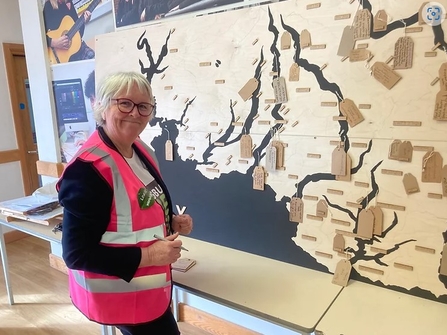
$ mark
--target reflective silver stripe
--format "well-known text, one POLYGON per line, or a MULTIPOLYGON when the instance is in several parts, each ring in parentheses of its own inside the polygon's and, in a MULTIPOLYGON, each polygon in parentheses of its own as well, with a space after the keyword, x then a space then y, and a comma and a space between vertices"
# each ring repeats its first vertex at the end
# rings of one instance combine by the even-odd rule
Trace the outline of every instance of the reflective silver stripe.
POLYGON ((91 153, 101 157, 104 162, 110 167, 112 171, 114 194, 114 198, 117 217, 117 231, 121 232, 132 233, 132 221, 131 206, 129 197, 119 170, 114 160, 109 153, 102 150, 97 147, 93 147, 90 151, 91 153))
POLYGON ((124 293, 142 291, 153 289, 166 287, 171 285, 171 281, 166 281, 166 274, 161 274, 149 275, 133 278, 129 283, 121 279, 92 279, 83 277, 79 271, 75 270, 71 270, 73 276, 77 283, 87 291, 93 293, 124 293))
POLYGON ((161 225, 132 232, 115 232, 107 231, 102 235, 101 242, 105 244, 136 244, 143 241, 151 241, 155 240, 154 233, 160 236, 164 236, 164 223, 161 225))
POLYGON ((140 139, 137 139, 136 142, 143 146, 150 155, 154 161, 156 165, 157 168, 159 168, 159 163, 155 154, 154 150, 148 146, 145 142, 140 139))

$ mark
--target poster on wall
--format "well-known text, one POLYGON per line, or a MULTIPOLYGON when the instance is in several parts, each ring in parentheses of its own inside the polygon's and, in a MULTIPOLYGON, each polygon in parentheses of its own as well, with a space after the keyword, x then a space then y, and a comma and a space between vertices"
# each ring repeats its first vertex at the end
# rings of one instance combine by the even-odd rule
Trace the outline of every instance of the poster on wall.
POLYGON ((53 77, 52 84, 57 116, 62 162, 69 162, 93 132, 96 126, 93 116, 93 106, 95 99, 95 60, 56 65, 52 67, 53 77))
POLYGON ((165 17, 173 17, 178 15, 227 5, 244 1, 242 0, 113 0, 114 2, 115 24, 117 28, 149 21, 161 19, 165 17))
POLYGON ((95 31, 85 33, 89 30, 93 30, 100 29, 97 34, 105 32, 98 25, 93 24, 94 20, 99 17, 98 12, 104 13, 110 5, 110 0, 44 0, 43 7, 43 12, 46 38, 48 49, 48 55, 50 64, 55 64, 71 62, 95 58, 94 38, 85 39, 85 36, 95 36, 95 31))

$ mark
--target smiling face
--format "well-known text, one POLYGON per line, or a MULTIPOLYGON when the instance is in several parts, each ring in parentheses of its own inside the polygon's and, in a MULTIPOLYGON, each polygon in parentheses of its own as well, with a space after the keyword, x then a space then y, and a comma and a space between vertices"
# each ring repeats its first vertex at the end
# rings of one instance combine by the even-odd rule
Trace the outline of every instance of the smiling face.
MULTIPOLYGON (((130 149, 132 144, 145 128, 150 120, 152 116, 141 116, 138 111, 137 106, 135 106, 131 112, 127 114, 121 112, 118 108, 116 100, 112 100, 108 109, 101 114, 104 121, 103 128, 112 141, 120 150, 125 149, 125 150, 130 149)), ((129 94, 125 91, 117 94, 112 99, 129 99, 137 104, 144 103, 153 103, 152 98, 145 93, 141 92, 135 84, 129 91, 129 94)))

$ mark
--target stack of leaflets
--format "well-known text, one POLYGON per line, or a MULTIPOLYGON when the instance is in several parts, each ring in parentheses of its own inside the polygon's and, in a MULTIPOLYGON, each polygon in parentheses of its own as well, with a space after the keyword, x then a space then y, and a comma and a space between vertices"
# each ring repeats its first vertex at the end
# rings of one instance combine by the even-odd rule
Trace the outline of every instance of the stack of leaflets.
POLYGON ((63 210, 56 198, 34 194, 36 195, 26 196, 21 198, 0 202, 0 214, 6 216, 33 222, 45 225, 49 225, 51 220, 63 214, 63 210))
POLYGON ((176 261, 176 262, 172 264, 172 269, 175 270, 183 272, 185 272, 187 271, 196 264, 196 261, 192 259, 186 258, 181 258, 176 261))

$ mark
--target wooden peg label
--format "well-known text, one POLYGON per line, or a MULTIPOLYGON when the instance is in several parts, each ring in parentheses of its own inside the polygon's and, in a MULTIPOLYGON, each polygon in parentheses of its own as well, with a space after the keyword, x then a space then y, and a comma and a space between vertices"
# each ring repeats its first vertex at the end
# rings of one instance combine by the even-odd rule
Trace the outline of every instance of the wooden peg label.
POLYGON ((363 9, 358 11, 357 12, 354 21, 354 38, 356 41, 359 40, 366 39, 370 38, 371 16, 371 12, 367 9, 363 9))
POLYGON ((382 234, 383 230, 383 213, 382 209, 378 206, 371 206, 369 210, 373 213, 374 217, 374 221, 373 234, 376 235, 380 236, 382 234))
POLYGON ((408 69, 412 67, 413 59, 414 47, 414 43, 411 37, 407 36, 399 38, 395 45, 394 54, 394 69, 408 69))
POLYGON ((322 217, 327 217, 328 211, 328 205, 326 201, 322 199, 321 198, 317 204, 316 213, 317 216, 322 217))
POLYGON ((337 181, 351 181, 351 175, 352 161, 349 155, 350 154, 346 154, 346 175, 337 175, 336 178, 337 181))
POLYGON ((447 197, 447 165, 445 165, 442 170, 442 193, 444 197, 447 197))
POLYGON ((286 31, 282 33, 281 40, 281 50, 285 50, 290 49, 291 45, 291 36, 289 32, 286 31))
POLYGON ((383 85, 390 90, 393 86, 394 87, 401 78, 401 77, 398 73, 394 71, 386 64, 382 62, 376 62, 372 67, 372 71, 373 77, 377 80, 383 85))
POLYGON ((339 176, 345 176, 347 172, 346 169, 346 164, 347 160, 346 157, 346 153, 342 147, 338 146, 333 150, 332 155, 331 174, 339 176))
POLYGON ((447 63, 443 63, 440 68, 439 71, 438 76, 440 79, 441 92, 442 91, 447 91, 447 63))
POLYGON ((373 26, 373 32, 377 32, 386 31, 387 28, 388 16, 385 10, 379 10, 374 17, 373 26))
POLYGON ((301 32, 300 37, 300 45, 301 49, 303 49, 309 47, 310 47, 311 43, 311 37, 310 32, 306 29, 305 29, 301 32))
POLYGON ((364 118, 360 111, 356 105, 352 100, 348 99, 344 99, 340 104, 340 111, 343 115, 347 117, 347 121, 350 127, 354 127, 355 126, 365 120, 364 119, 364 118))
POLYGON ((446 276, 447 276, 447 243, 446 243, 443 248, 441 263, 440 270, 440 274, 446 276))
POLYGON ((263 167, 258 165, 254 168, 253 179, 253 189, 255 190, 259 190, 263 191, 264 190, 265 180, 265 172, 263 167))
POLYGON ((271 145, 269 145, 266 149, 266 163, 265 163, 267 172, 268 171, 271 172, 276 170, 277 150, 275 146, 271 145))
POLYGON ((272 146, 276 148, 276 169, 280 169, 280 168, 284 167, 284 146, 282 142, 278 140, 273 140, 272 142, 272 146))
POLYGON ((286 103, 288 101, 287 98, 287 93, 286 82, 284 77, 281 77, 273 79, 272 84, 274 92, 274 96, 276 101, 276 104, 286 103))
POLYGON ((251 158, 252 156, 252 139, 250 135, 246 134, 243 134, 240 141, 240 157, 243 158, 251 158))
POLYGON ((340 252, 344 252, 345 246, 345 242, 344 238, 342 234, 336 234, 333 240, 333 251, 340 252))
POLYGON ((409 195, 411 194, 420 192, 418 182, 415 176, 410 173, 406 173, 403 178, 403 183, 405 190, 406 194, 409 195))
POLYGON ((289 70, 289 81, 299 81, 300 73, 300 68, 298 64, 293 62, 289 70))
POLYGON ((364 61, 368 59, 369 58, 371 53, 370 52, 368 49, 352 49, 350 52, 349 57, 349 61, 352 62, 364 61))
POLYGON ((355 43, 354 36, 354 27, 348 26, 346 26, 343 31, 338 50, 336 55, 344 57, 349 56, 351 51, 354 47, 355 43))
POLYGON ((289 220, 292 222, 302 223, 303 222, 304 204, 301 198, 296 197, 292 197, 291 202, 290 200, 290 205, 289 220))
POLYGON ((424 156, 422 160, 422 177, 420 181, 430 183, 441 183, 442 179, 442 169, 443 159, 439 152, 431 151, 432 152, 427 152, 424 156))
POLYGON ((168 161, 173 161, 173 144, 171 140, 167 140, 165 143, 165 159, 168 161))
POLYGON ((247 82, 238 93, 244 101, 247 101, 253 94, 253 93, 257 88, 259 83, 257 79, 255 78, 250 78, 247 82))
POLYGON ((332 283, 341 286, 346 287, 348 283, 352 267, 350 261, 346 259, 341 259, 337 264, 332 281, 332 283))
POLYGON ((358 225, 357 234, 362 237, 369 239, 371 239, 373 235, 374 227, 374 215, 372 211, 368 209, 362 209, 359 214, 358 221, 358 225))
POLYGON ((434 112, 433 119, 439 121, 447 121, 447 91, 441 91, 437 93, 436 97, 435 108, 434 112))

